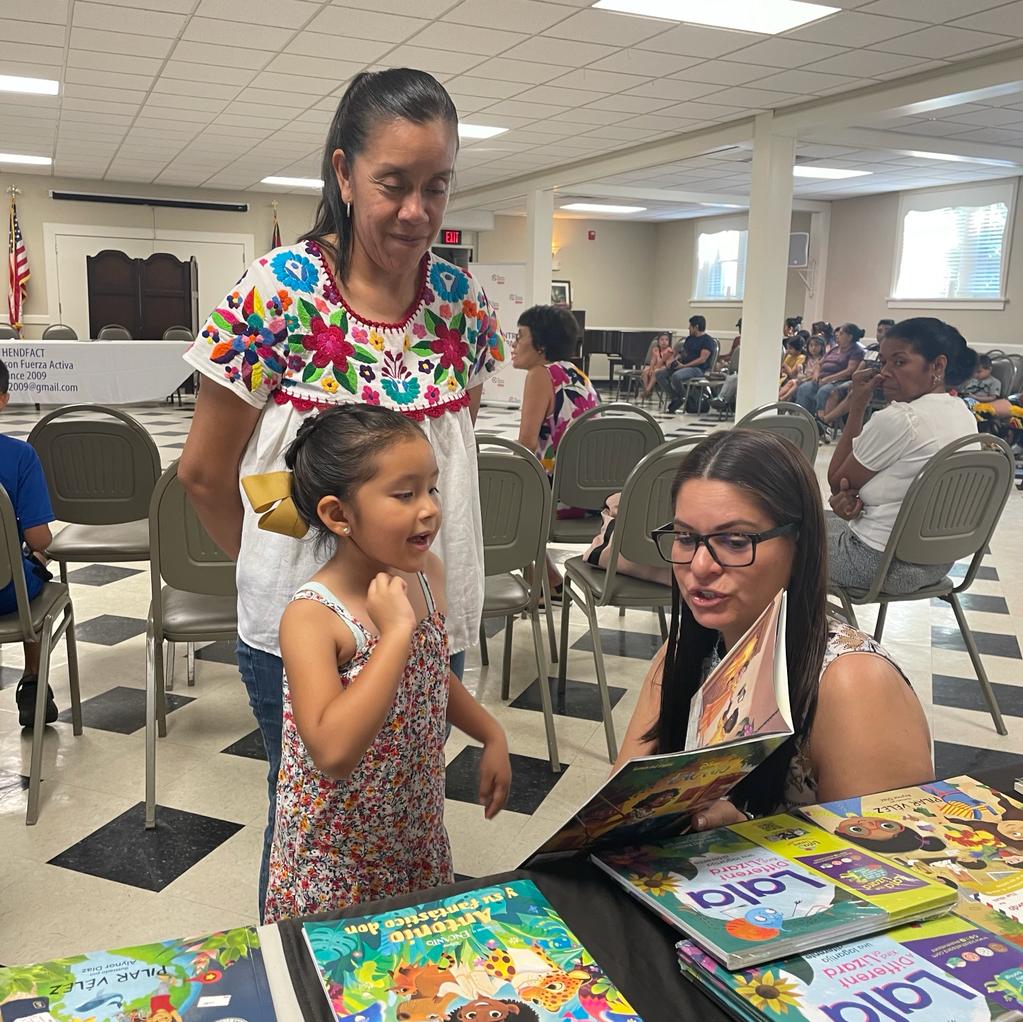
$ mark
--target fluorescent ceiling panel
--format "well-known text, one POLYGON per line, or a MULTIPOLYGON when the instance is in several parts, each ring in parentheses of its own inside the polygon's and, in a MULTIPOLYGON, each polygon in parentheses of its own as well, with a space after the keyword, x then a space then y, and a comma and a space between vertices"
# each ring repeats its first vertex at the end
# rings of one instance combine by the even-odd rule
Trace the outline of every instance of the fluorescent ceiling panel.
POLYGON ((593 7, 618 13, 670 20, 705 26, 768 34, 778 34, 839 12, 840 8, 796 0, 715 0, 711 3, 706 0, 597 0, 593 7))

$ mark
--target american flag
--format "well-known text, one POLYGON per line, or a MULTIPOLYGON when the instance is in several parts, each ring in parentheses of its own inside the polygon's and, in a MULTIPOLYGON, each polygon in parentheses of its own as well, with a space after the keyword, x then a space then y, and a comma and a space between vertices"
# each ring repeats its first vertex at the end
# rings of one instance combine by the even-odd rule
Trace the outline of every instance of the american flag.
POLYGON ((18 221, 14 197, 12 195, 10 210, 9 237, 9 281, 8 298, 9 320, 12 327, 19 330, 22 325, 21 316, 23 304, 27 295, 27 283, 30 277, 27 252, 18 221))
POLYGON ((271 249, 275 249, 281 247, 281 237, 278 220, 277 211, 277 204, 273 203, 273 226, 271 244, 271 249))

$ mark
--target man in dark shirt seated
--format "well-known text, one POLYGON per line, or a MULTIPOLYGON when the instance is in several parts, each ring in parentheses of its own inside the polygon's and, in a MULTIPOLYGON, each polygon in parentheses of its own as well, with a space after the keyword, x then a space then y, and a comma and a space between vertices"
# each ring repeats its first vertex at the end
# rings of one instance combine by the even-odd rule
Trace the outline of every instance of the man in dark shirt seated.
POLYGON ((689 319, 689 335, 677 349, 676 358, 669 366, 657 372, 656 383, 669 400, 667 411, 672 413, 678 410, 682 403, 681 395, 685 381, 704 376, 713 356, 715 340, 705 333, 706 323, 705 316, 695 315, 689 319))

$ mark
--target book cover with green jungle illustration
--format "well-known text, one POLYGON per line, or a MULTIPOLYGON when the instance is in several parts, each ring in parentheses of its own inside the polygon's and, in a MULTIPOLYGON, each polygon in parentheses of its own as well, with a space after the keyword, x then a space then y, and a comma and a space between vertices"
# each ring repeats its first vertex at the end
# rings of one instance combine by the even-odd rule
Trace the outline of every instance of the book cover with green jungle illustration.
POLYGON ((256 930, 247 926, 186 940, 174 940, 75 955, 35 965, 0 967, 0 1021, 5 1022, 274 1022, 276 1018, 256 930))
POLYGON ((516 880, 373 916, 303 923, 303 931, 325 993, 338 1022, 558 1022, 640 1022, 629 1003, 531 881, 516 880))
POLYGON ((955 902, 955 891, 858 849, 821 829, 792 816, 782 814, 652 844, 596 855, 592 859, 624 888, 732 969, 762 963, 887 929, 900 924, 948 911, 955 902))

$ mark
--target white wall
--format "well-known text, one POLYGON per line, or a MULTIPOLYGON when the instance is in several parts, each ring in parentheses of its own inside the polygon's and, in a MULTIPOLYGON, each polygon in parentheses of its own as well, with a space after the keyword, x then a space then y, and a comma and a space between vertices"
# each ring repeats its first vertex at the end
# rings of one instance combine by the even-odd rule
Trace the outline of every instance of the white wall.
POLYGON ((1018 202, 1010 234, 1011 246, 1006 287, 1007 303, 1005 309, 977 310, 942 310, 940 306, 889 309, 887 303, 892 286, 897 240, 900 192, 833 202, 827 276, 824 300, 826 318, 835 324, 845 321, 857 322, 871 335, 879 318, 903 319, 914 316, 935 315, 955 325, 969 342, 982 350, 989 347, 1019 346, 1023 341, 1023 325, 1020 321, 1018 305, 1023 305, 1023 216, 1018 202))
MULTIPOLYGON (((58 178, 40 175, 0 173, 0 193, 6 201, 6 188, 13 184, 22 190, 17 200, 19 221, 27 248, 31 273, 24 315, 29 317, 22 336, 39 337, 48 319, 48 291, 43 234, 43 223, 87 224, 102 227, 169 230, 253 235, 257 255, 269 248, 272 228, 272 200, 277 199, 281 237, 287 243, 311 227, 319 193, 307 197, 207 189, 188 189, 151 185, 58 178), (52 200, 48 194, 51 189, 97 193, 107 193, 226 202, 248 202, 251 208, 245 213, 220 212, 52 200)), ((3 272, 0 287, 0 318, 6 323, 7 303, 7 274, 3 272)), ((5 244, 7 204, 5 200, 3 223, 5 244)), ((200 308, 200 318, 211 310, 200 308)))

